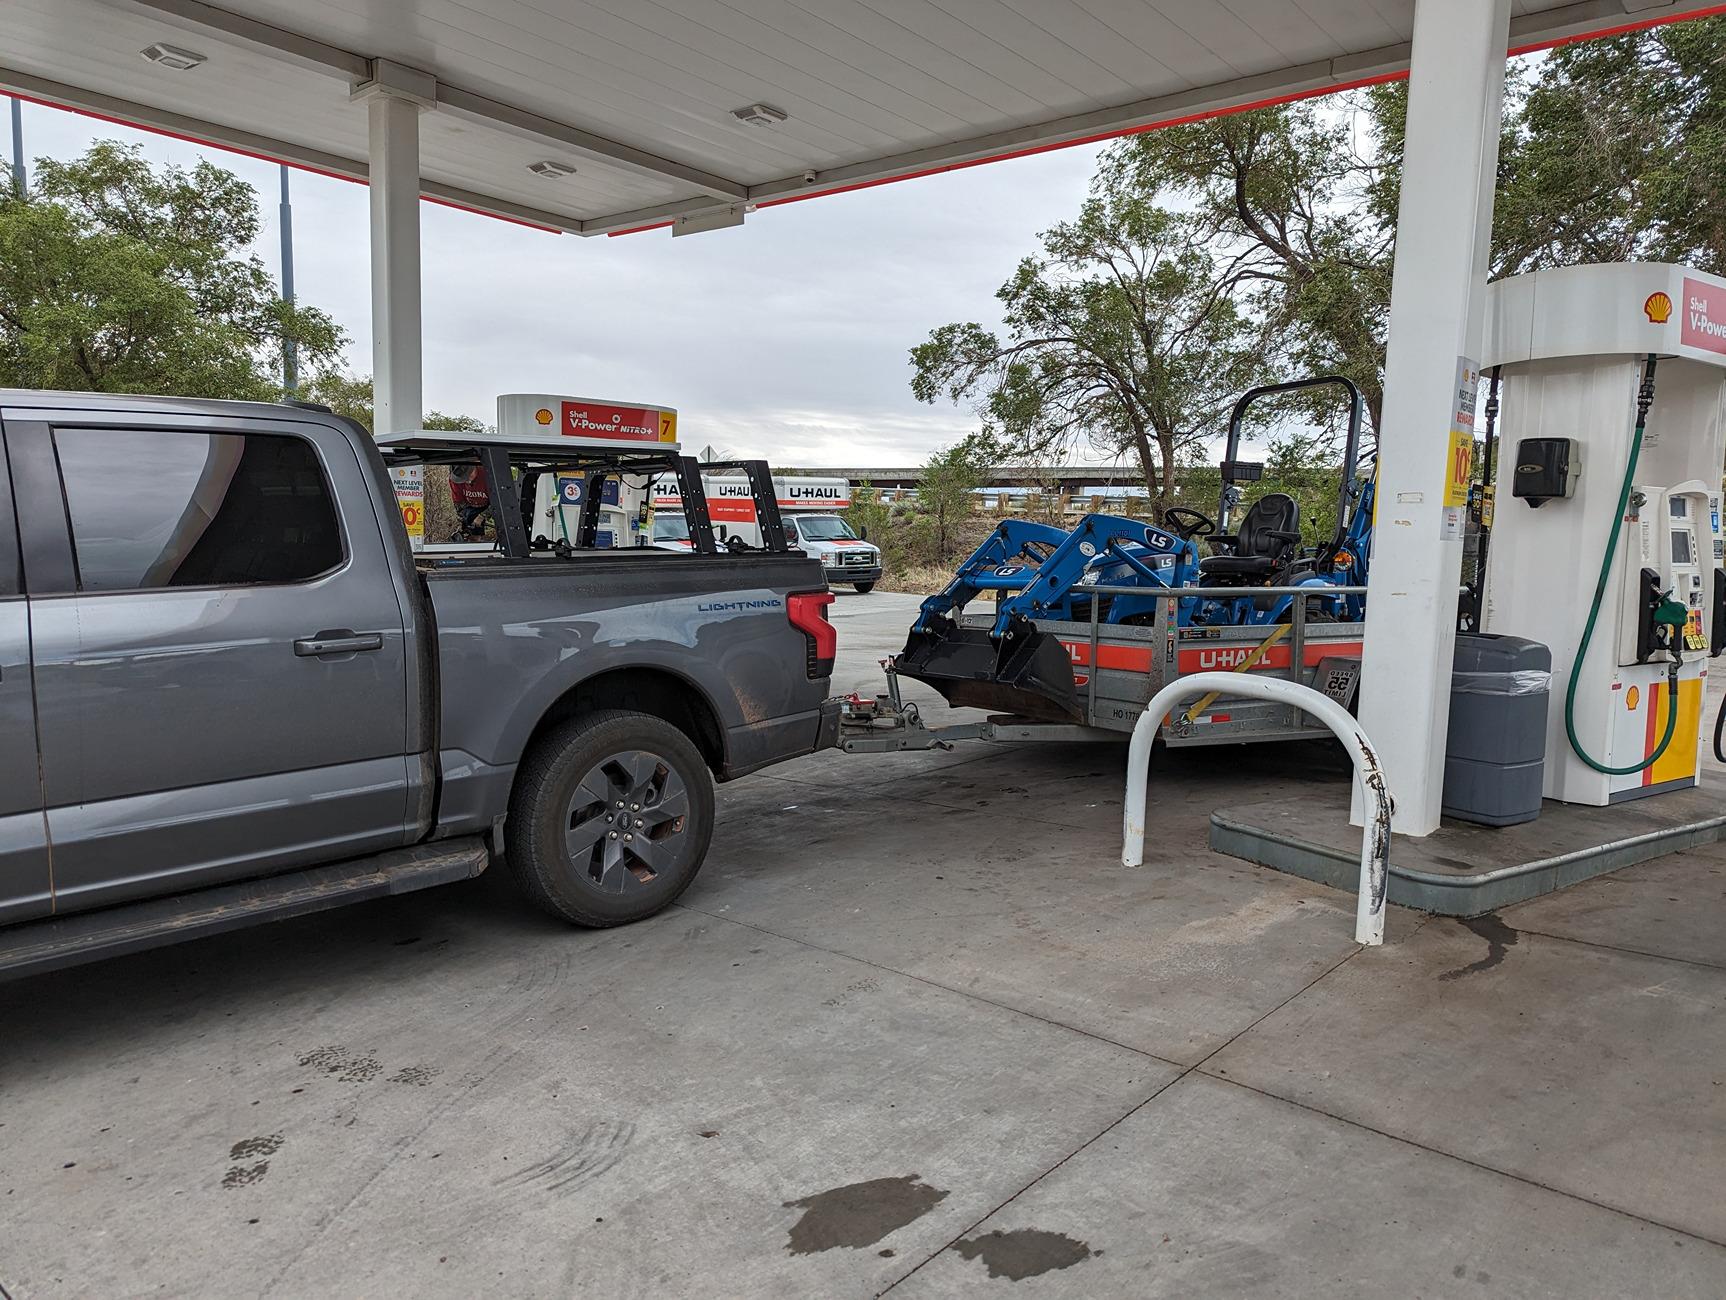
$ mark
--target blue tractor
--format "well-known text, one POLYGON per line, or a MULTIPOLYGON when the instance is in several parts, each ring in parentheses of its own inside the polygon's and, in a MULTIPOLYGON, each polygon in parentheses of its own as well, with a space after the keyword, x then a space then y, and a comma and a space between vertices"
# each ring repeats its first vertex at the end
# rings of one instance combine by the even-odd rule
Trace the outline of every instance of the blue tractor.
MULTIPOLYGON (((1245 626, 1288 622, 1294 596, 1254 592, 1265 587, 1340 587, 1364 585, 1371 544, 1373 483, 1357 477, 1363 403, 1357 386, 1342 376, 1323 376, 1250 389, 1231 411, 1216 519, 1184 506, 1166 510, 1162 525, 1102 513, 1085 516, 1072 531, 1023 520, 1006 519, 960 567, 947 587, 925 601, 895 666, 897 672, 930 683, 951 703, 1044 720, 1073 721, 1081 715, 1069 654, 1059 641, 1038 631, 1036 620, 1090 622, 1094 612, 1099 624, 1150 623, 1159 605, 1173 603, 1178 626, 1245 626), (1302 550, 1298 504, 1286 494, 1272 492, 1252 503, 1232 532, 1228 526, 1244 495, 1240 483, 1259 480, 1263 466, 1238 459, 1243 418, 1254 401, 1323 385, 1340 385, 1350 400, 1336 531, 1329 543, 1302 550), (996 616, 989 628, 960 626, 958 616, 972 599, 985 592, 996 592, 996 616), (1145 593, 1096 593, 1097 587, 1134 587, 1145 593), (1192 588, 1213 594, 1171 598, 1167 593, 1192 588), (1201 557, 1199 543, 1207 543, 1213 553, 1201 557)), ((1364 614, 1360 596, 1340 594, 1308 601, 1309 618, 1354 620, 1364 614)))

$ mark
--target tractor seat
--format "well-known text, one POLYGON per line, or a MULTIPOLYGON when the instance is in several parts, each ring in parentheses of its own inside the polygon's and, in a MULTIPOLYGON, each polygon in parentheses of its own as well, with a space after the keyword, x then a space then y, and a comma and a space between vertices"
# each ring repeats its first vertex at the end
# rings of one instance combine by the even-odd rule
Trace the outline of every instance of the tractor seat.
POLYGON ((1267 577, 1284 564, 1291 548, 1300 538, 1298 505, 1289 495, 1273 492, 1254 502, 1242 519, 1237 533, 1211 537, 1213 546, 1220 544, 1229 547, 1228 553, 1210 556, 1200 560, 1199 573, 1207 578, 1240 579, 1267 577))

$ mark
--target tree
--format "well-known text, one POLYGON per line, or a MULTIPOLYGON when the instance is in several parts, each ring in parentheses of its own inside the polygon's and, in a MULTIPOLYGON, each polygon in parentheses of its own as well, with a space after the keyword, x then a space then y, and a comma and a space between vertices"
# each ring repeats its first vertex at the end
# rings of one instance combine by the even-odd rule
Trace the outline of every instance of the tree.
POLYGON ((1039 464, 1061 456, 1081 442, 1107 455, 1134 455, 1153 498, 1169 503, 1181 448, 1212 434, 1229 397, 1258 368, 1242 320, 1221 284, 1220 269, 1187 220, 1101 174, 1077 219, 1043 232, 1041 255, 1024 259, 996 296, 1003 306, 1004 332, 999 334, 974 322, 943 325, 911 351, 913 394, 922 401, 972 399, 1008 454, 1039 464))
MULTIPOLYGON (((1149 132, 1118 142, 1103 157, 1099 176, 1112 188, 1172 198, 1190 207, 1200 236, 1218 251, 1218 294, 1239 295, 1242 309, 1258 318, 1265 360, 1293 374, 1341 373, 1361 386, 1371 428, 1376 432, 1382 408, 1383 342, 1388 315, 1395 204, 1383 211, 1386 174, 1394 159, 1358 153, 1348 117, 1310 101, 1149 132)), ((1379 138, 1379 116, 1397 111, 1398 86, 1390 95, 1348 101, 1375 128, 1364 133, 1369 144, 1379 138)), ((1335 412, 1321 395, 1296 406, 1327 422, 1335 412)))
MULTIPOLYGON (((330 407, 335 413, 354 420, 371 432, 373 424, 373 382, 371 376, 350 376, 334 370, 325 370, 314 376, 302 389, 301 396, 330 407)), ((420 427, 429 430, 484 432, 490 427, 477 417, 430 411, 423 417, 420 427)))
POLYGON ((1508 116, 1494 229, 1494 273, 1502 275, 1552 266, 1627 260, 1679 261, 1716 273, 1726 272, 1726 18, 1711 18, 1562 47, 1548 55, 1528 91, 1508 116))
MULTIPOLYGON (((1190 205, 1204 237, 1231 256, 1225 276, 1265 327, 1265 349, 1293 373, 1341 372, 1361 386, 1374 435, 1382 417, 1383 364, 1406 118, 1407 84, 1399 81, 1338 97, 1281 106, 1137 135, 1110 148, 1101 167, 1111 187, 1190 205)), ((1726 18, 1711 18, 1565 46, 1532 65, 1512 65, 1507 85, 1493 236, 1492 275, 1501 276, 1548 266, 1635 259, 1672 260, 1726 272, 1726 18)), ((1323 408, 1308 404, 1308 417, 1324 418, 1323 408)))
POLYGON ((271 400, 282 393, 277 376, 283 339, 291 339, 307 363, 333 361, 343 344, 342 332, 323 311, 283 302, 261 260, 247 251, 261 229, 256 194, 243 180, 210 163, 152 168, 138 148, 100 141, 73 162, 37 159, 33 191, 0 190, 0 385, 271 400))
POLYGON ((984 435, 971 435, 953 446, 937 450, 924 464, 917 490, 917 502, 929 515, 933 525, 936 563, 946 562, 950 557, 949 536, 955 523, 971 514, 973 493, 985 480, 991 466, 991 440, 984 435))

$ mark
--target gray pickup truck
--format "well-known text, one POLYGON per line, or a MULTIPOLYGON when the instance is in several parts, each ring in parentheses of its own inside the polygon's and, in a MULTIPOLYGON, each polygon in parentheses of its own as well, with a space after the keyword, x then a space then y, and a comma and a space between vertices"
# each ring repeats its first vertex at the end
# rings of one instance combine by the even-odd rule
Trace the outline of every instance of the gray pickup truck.
POLYGON ((364 429, 315 407, 0 390, 0 975, 33 971, 477 875, 499 850, 527 898, 560 918, 595 927, 633 921, 665 907, 692 882, 714 829, 714 777, 722 781, 834 743, 838 704, 826 702, 835 644, 820 563, 793 553, 679 554, 650 550, 426 556, 411 551, 384 458, 364 429))

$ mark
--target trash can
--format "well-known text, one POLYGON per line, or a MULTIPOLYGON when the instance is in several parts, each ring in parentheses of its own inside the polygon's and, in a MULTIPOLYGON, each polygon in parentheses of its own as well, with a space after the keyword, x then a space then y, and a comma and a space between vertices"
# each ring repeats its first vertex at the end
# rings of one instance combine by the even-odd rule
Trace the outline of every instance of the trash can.
POLYGON ((1498 634, 1463 633, 1456 638, 1443 795, 1443 815, 1485 825, 1506 826, 1534 820, 1541 810, 1544 758, 1551 675, 1551 654, 1548 646, 1523 638, 1498 634))

